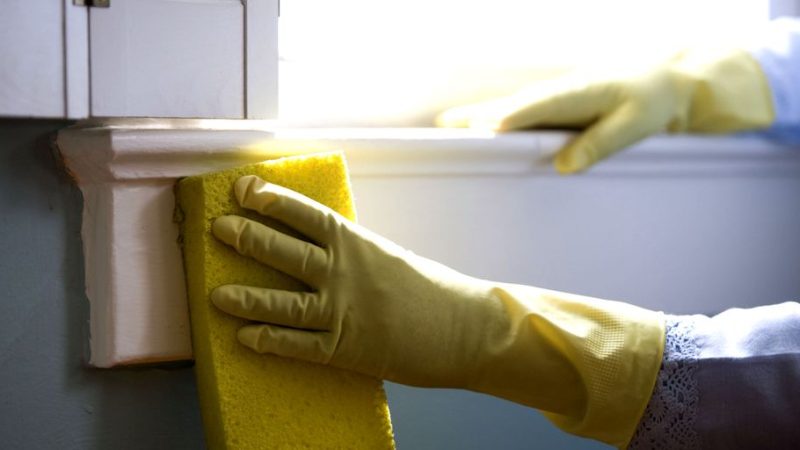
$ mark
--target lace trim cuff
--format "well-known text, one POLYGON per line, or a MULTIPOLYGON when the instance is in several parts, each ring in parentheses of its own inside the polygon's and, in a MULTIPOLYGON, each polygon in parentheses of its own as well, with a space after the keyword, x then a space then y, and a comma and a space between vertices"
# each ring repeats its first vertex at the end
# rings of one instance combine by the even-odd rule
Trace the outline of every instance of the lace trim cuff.
POLYGON ((699 440, 695 425, 697 415, 698 395, 696 373, 699 350, 695 330, 695 326, 699 318, 691 316, 668 316, 666 318, 666 336, 664 354, 661 366, 651 398, 628 448, 632 450, 653 449, 699 449, 699 440))

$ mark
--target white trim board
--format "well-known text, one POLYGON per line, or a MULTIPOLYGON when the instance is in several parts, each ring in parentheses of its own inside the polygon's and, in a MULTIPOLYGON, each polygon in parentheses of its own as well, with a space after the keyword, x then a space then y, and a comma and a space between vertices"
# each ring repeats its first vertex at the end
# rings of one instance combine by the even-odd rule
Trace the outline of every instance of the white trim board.
POLYGON ((269 119, 276 118, 278 114, 278 20, 280 4, 280 0, 249 0, 244 2, 245 10, 245 36, 244 41, 245 49, 244 70, 245 82, 245 119, 269 119))
MULTIPOLYGON (((135 363, 184 360, 192 358, 188 315, 177 227, 173 222, 173 182, 182 177, 288 155, 336 149, 345 150, 353 177, 432 176, 556 176, 550 165, 551 156, 571 135, 558 132, 529 132, 498 135, 470 130, 414 129, 283 129, 265 121, 120 119, 88 122, 60 131, 57 142, 64 161, 84 194, 82 233, 86 268, 86 290, 91 306, 91 364, 103 368, 135 363)), ((588 172, 587 177, 647 177, 800 176, 800 150, 784 148, 756 138, 743 139, 679 136, 652 138, 588 172)))

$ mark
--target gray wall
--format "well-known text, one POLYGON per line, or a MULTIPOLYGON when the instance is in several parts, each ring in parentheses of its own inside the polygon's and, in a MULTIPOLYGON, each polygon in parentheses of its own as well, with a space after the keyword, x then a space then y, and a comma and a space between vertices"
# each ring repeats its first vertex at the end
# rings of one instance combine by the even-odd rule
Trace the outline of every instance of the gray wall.
POLYGON ((54 121, 0 120, 0 282, 3 298, 0 302, 0 447, 10 449, 193 449, 204 447, 193 375, 191 368, 119 370, 110 371, 90 369, 84 366, 84 349, 87 337, 88 303, 84 293, 83 266, 80 236, 81 194, 62 175, 50 153, 48 134, 68 124, 54 121))

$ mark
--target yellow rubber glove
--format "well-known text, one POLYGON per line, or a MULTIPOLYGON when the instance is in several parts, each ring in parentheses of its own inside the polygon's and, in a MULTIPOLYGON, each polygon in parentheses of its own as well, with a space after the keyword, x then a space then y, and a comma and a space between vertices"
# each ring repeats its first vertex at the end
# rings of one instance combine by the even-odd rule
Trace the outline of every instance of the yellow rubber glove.
POLYGON ((726 49, 697 49, 682 53, 660 65, 635 71, 626 75, 576 74, 534 85, 508 97, 477 104, 453 108, 442 113, 437 119, 438 126, 486 128, 502 131, 532 128, 561 127, 578 127, 586 129, 557 153, 554 166, 560 173, 571 173, 585 170, 596 162, 650 135, 666 131, 677 132, 723 133, 768 127, 775 119, 769 85, 758 63, 745 51, 726 49))
POLYGON ((660 365, 664 338, 662 315, 627 304, 561 293, 532 287, 489 282, 470 277, 412 253, 354 223, 299 193, 265 182, 254 176, 246 176, 235 182, 235 195, 242 206, 278 220, 309 238, 301 240, 239 216, 224 216, 214 220, 213 235, 242 253, 308 284, 307 292, 293 292, 234 285, 220 286, 211 293, 212 302, 225 312, 255 321, 239 330, 238 340, 254 350, 347 369, 379 378, 416 386, 459 388, 482 392, 543 410, 552 421, 566 431, 624 447, 629 440, 648 401, 660 365))

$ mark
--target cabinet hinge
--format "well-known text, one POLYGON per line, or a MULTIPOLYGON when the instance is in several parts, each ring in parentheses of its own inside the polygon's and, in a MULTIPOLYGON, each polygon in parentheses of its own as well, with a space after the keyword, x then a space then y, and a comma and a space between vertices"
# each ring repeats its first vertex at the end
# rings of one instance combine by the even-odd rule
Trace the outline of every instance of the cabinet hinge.
POLYGON ((73 5, 80 6, 107 8, 110 7, 110 0, 73 0, 73 5))

